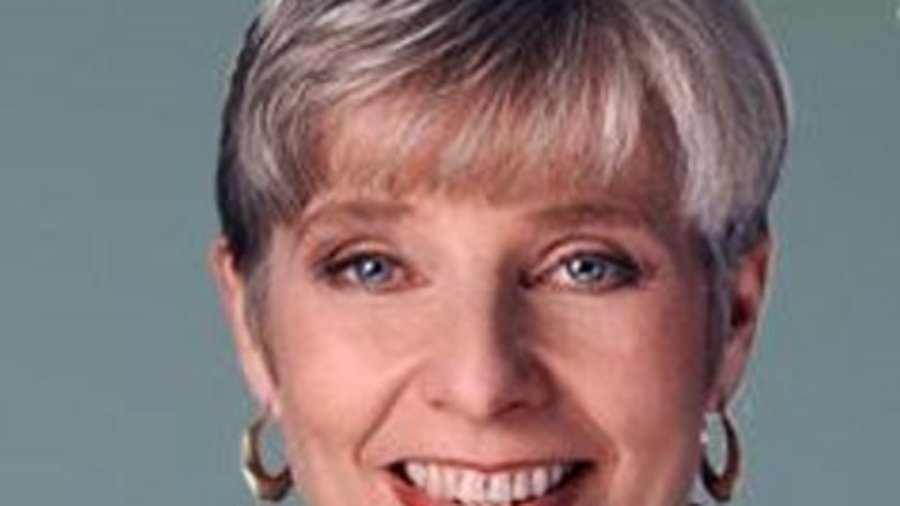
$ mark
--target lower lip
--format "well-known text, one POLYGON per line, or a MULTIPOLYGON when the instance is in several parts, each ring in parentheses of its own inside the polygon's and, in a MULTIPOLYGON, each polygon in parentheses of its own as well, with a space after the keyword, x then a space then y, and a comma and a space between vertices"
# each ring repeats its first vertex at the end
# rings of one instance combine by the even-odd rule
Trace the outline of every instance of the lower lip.
MULTIPOLYGON (((459 506, 464 503, 445 500, 432 499, 423 491, 408 484, 388 471, 388 478, 391 488, 404 506, 459 506)), ((583 476, 577 476, 572 478, 564 485, 553 492, 539 498, 523 502, 513 502, 517 506, 570 506, 574 504, 577 495, 578 485, 583 476)), ((480 504, 493 504, 483 500, 480 504)))

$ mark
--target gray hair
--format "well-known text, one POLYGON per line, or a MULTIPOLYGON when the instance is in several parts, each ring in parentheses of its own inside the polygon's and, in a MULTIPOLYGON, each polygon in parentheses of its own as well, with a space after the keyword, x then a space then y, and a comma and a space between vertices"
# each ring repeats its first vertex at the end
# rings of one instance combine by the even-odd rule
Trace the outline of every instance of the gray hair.
POLYGON ((427 145, 432 152, 425 184, 451 186, 470 178, 488 178, 501 187, 526 172, 558 171, 612 174, 633 150, 643 126, 652 121, 677 177, 682 211, 708 244, 716 264, 728 265, 767 230, 767 209, 784 157, 790 121, 786 86, 779 62, 752 8, 741 0, 267 0, 248 31, 234 71, 224 113, 217 178, 217 196, 223 231, 240 270, 248 276, 263 260, 274 225, 295 219, 315 192, 344 180, 394 188, 421 183, 422 175, 404 177, 401 169, 427 145), (386 107, 378 142, 385 156, 350 168, 352 141, 342 133, 348 117, 378 103, 386 107))

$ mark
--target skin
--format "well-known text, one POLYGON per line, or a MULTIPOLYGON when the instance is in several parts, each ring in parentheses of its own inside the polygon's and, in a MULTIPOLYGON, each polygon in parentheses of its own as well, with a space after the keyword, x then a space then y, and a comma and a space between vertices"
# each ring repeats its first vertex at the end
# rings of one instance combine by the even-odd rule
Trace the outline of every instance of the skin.
POLYGON ((388 485, 386 466, 403 459, 441 460, 483 469, 572 458, 589 459, 593 464, 569 506, 683 506, 699 466, 702 415, 727 402, 740 382, 759 319, 771 249, 766 237, 741 258, 732 274, 731 317, 721 335, 711 336, 709 282, 691 227, 680 218, 665 184, 653 183, 655 164, 639 158, 610 185, 588 184, 578 188, 539 184, 497 201, 473 191, 463 198, 436 191, 412 191, 400 196, 335 187, 316 196, 295 225, 275 228, 268 259, 263 335, 255 336, 246 318, 247 288, 223 239, 212 247, 211 263, 233 331, 243 371, 255 398, 282 430, 291 472, 303 497, 316 506, 402 505, 388 485), (710 339, 726 339, 720 354, 711 357, 710 339))

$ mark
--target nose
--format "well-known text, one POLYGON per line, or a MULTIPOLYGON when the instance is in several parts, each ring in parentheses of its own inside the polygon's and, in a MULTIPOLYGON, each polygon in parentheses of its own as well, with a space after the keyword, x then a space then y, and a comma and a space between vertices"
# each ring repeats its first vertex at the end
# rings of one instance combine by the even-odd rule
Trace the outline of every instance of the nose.
POLYGON ((475 422, 483 422, 520 412, 528 412, 539 408, 549 401, 551 391, 548 376, 533 352, 533 339, 529 327, 529 313, 520 294, 511 288, 482 290, 485 295, 480 296, 473 290, 459 296, 453 304, 446 304, 443 309, 447 316, 429 341, 435 344, 421 382, 424 398, 431 407, 475 422))

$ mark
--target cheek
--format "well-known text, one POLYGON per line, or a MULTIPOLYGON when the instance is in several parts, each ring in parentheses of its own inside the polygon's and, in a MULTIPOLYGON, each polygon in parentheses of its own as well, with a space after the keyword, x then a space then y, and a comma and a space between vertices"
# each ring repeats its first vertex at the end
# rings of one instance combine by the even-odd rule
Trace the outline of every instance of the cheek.
POLYGON ((705 393, 705 346, 706 332, 704 303, 685 292, 683 297, 636 297, 605 301, 592 307, 568 306, 547 314, 542 335, 554 336, 557 347, 545 346, 562 386, 574 405, 578 406, 617 462, 611 482, 612 490, 628 504, 646 504, 663 497, 678 496, 689 481, 695 469, 698 430, 705 393))
POLYGON ((569 363, 562 368, 581 377, 572 379, 573 385, 586 386, 596 394, 592 398, 604 397, 604 401, 617 401, 612 406, 629 406, 628 410, 612 410, 617 413, 628 412, 653 414, 657 410, 694 413, 702 404, 704 369, 706 358, 706 330, 704 305, 694 298, 638 297, 598 303, 589 300, 554 308, 538 319, 539 334, 548 353, 558 355, 557 361, 569 363), (686 303, 673 302, 683 300, 691 301, 686 303))
POLYGON ((392 318, 386 308, 336 302, 340 297, 329 296, 306 286, 296 286, 270 298, 271 317, 270 338, 272 342, 284 421, 288 428, 288 438, 308 449, 327 450, 332 455, 344 455, 360 447, 367 435, 385 412, 389 410, 406 371, 412 362, 406 349, 416 331, 406 318, 392 318))

